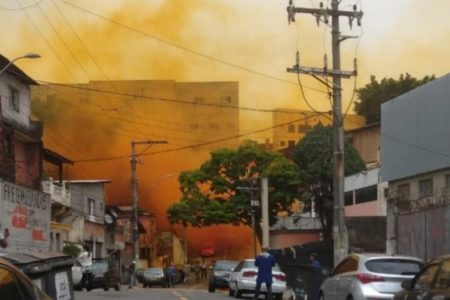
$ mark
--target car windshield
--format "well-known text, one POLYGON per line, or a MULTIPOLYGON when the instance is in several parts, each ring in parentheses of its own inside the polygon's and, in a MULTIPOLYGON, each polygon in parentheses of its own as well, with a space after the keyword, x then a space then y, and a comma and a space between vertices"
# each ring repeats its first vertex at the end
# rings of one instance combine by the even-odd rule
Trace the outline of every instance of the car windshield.
POLYGON ((387 259, 382 259, 370 260, 365 263, 367 270, 371 272, 378 273, 398 275, 414 275, 419 272, 422 266, 420 262, 412 260, 400 259, 393 259, 389 258, 387 259))
MULTIPOLYGON (((258 268, 255 265, 255 261, 253 260, 249 260, 251 261, 246 261, 243 267, 244 268, 258 268)), ((277 263, 272 269, 274 271, 281 271, 277 263)))
POLYGON ((144 274, 153 275, 158 275, 163 274, 163 270, 159 268, 152 268, 145 270, 144 274))
POLYGON ((228 261, 230 262, 217 262, 215 266, 215 270, 218 271, 228 271, 232 270, 236 267, 237 263, 238 262, 234 262, 228 261))

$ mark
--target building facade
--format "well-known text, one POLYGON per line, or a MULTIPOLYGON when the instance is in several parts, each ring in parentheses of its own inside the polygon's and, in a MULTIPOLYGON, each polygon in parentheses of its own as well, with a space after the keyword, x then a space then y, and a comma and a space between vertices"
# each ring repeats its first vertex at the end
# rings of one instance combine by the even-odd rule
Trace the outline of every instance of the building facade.
POLYGON ((0 228, 3 234, 9 230, 8 249, 12 251, 48 251, 49 245, 51 204, 49 195, 42 192, 41 186, 42 172, 42 157, 43 153, 42 140, 43 127, 41 122, 31 120, 31 107, 30 86, 38 84, 13 64, 8 65, 11 61, 0 55, 0 67, 3 71, 0 75, 0 92, 1 96, 0 107, 0 228))
POLYGON ((381 171, 382 179, 389 182, 389 195, 387 207, 387 253, 407 254, 420 257, 426 260, 435 256, 442 255, 450 252, 450 196, 449 192, 450 182, 450 141, 447 137, 450 126, 450 104, 448 96, 450 92, 450 73, 383 104, 381 112, 381 149, 382 167, 381 171))

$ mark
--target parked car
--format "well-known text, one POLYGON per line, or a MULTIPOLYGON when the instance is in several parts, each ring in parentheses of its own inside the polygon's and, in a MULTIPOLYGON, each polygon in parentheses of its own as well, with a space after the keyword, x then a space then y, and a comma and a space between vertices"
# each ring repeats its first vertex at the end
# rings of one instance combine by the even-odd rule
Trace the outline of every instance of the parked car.
POLYGON ((32 280, 16 267, 4 259, 0 258, 0 299, 22 299, 45 300, 51 300, 51 298, 47 295, 38 287, 32 282, 32 280))
POLYGON ((219 260, 220 261, 216 261, 212 267, 212 275, 209 282, 208 291, 211 292, 215 292, 216 287, 228 287, 228 283, 232 272, 234 270, 238 263, 237 261, 233 261, 219 260))
POLYGON ((440 257, 432 260, 411 280, 407 280, 402 283, 403 290, 399 292, 394 296, 394 300, 407 300, 420 299, 425 300, 436 299, 450 299, 450 255, 440 257))
MULTIPOLYGON (((254 294, 256 287, 256 281, 258 269, 255 265, 255 259, 247 259, 240 262, 232 272, 228 283, 229 287, 229 295, 237 298, 241 298, 243 294, 250 293, 254 294)), ((281 299, 283 293, 286 289, 286 278, 285 274, 281 270, 277 264, 272 270, 273 281, 272 288, 272 293, 275 297, 275 299, 281 299)), ((264 283, 261 287, 261 293, 266 293, 266 288, 264 283)))
POLYGON ((322 284, 320 288, 319 295, 320 299, 324 300, 339 299, 349 300, 353 299, 357 300, 370 299, 392 299, 394 294, 401 290, 401 284, 404 280, 411 279, 419 272, 423 265, 423 261, 415 257, 403 256, 390 256, 379 254, 352 254, 343 259, 334 269, 330 276, 322 284))
POLYGON ((163 269, 164 268, 149 268, 144 271, 143 276, 143 287, 151 287, 156 285, 164 287, 168 287, 168 283, 167 278, 163 269))
POLYGON ((138 283, 143 283, 143 275, 146 269, 147 268, 138 268, 135 273, 135 276, 138 283))
POLYGON ((120 278, 118 270, 115 268, 111 268, 108 263, 107 259, 94 259, 92 265, 89 269, 88 273, 86 275, 86 282, 85 280, 86 289, 89 291, 96 288, 102 288, 106 291, 108 291, 110 287, 114 287, 118 292, 120 289, 120 278))

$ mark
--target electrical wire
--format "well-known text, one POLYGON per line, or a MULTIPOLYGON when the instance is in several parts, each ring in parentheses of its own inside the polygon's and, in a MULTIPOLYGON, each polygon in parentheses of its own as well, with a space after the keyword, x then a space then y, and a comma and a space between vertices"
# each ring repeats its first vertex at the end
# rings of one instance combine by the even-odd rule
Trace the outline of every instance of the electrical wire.
POLYGON ((15 8, 10 8, 2 6, 0 6, 0 10, 11 11, 19 11, 23 9, 31 8, 39 5, 43 0, 39 0, 34 3, 27 6, 23 6, 19 4, 19 7, 15 8))
MULTIPOLYGON (((127 25, 123 24, 87 9, 83 8, 65 0, 57 0, 78 10, 94 16, 122 28, 126 29, 135 33, 146 37, 164 44, 168 45, 195 55, 215 61, 228 66, 232 67, 270 79, 294 85, 298 84, 295 82, 279 78, 272 75, 261 72, 218 58, 211 55, 202 53, 202 52, 185 47, 159 37, 149 34, 127 25)), ((306 89, 309 89, 321 93, 325 93, 322 90, 311 87, 305 86, 306 89)))
MULTIPOLYGON (((203 146, 214 144, 234 139, 252 135, 258 133, 284 126, 295 123, 300 122, 305 120, 312 116, 308 116, 303 118, 297 119, 287 122, 282 123, 265 128, 260 129, 245 133, 239 134, 233 136, 221 138, 200 143, 183 147, 169 149, 165 150, 146 153, 141 156, 154 155, 162 153, 176 152, 189 149, 197 148, 203 146)), ((116 160, 121 159, 130 158, 130 155, 123 155, 119 156, 115 156, 89 159, 81 160, 74 161, 74 163, 83 163, 105 161, 116 160)))

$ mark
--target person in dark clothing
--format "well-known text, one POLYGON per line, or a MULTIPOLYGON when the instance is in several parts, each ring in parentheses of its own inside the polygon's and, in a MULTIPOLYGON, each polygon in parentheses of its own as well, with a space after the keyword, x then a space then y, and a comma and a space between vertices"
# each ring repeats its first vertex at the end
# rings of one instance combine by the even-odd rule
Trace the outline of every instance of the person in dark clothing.
POLYGON ((268 247, 264 246, 262 248, 262 252, 256 257, 255 261, 255 265, 258 269, 254 299, 258 299, 262 283, 265 283, 267 292, 266 297, 267 300, 272 300, 272 269, 276 263, 275 258, 268 252, 268 247))
POLYGON ((169 285, 170 288, 173 288, 175 285, 175 280, 177 272, 176 268, 174 264, 171 264, 167 269, 167 273, 169 285))
POLYGON ((321 265, 318 259, 318 257, 317 253, 312 253, 310 256, 311 263, 310 267, 311 267, 312 274, 311 279, 311 289, 310 296, 312 300, 317 300, 319 295, 320 284, 321 278, 321 265))
POLYGON ((129 273, 128 284, 128 288, 133 288, 134 284, 135 270, 135 266, 136 262, 134 261, 130 264, 129 269, 129 273))

